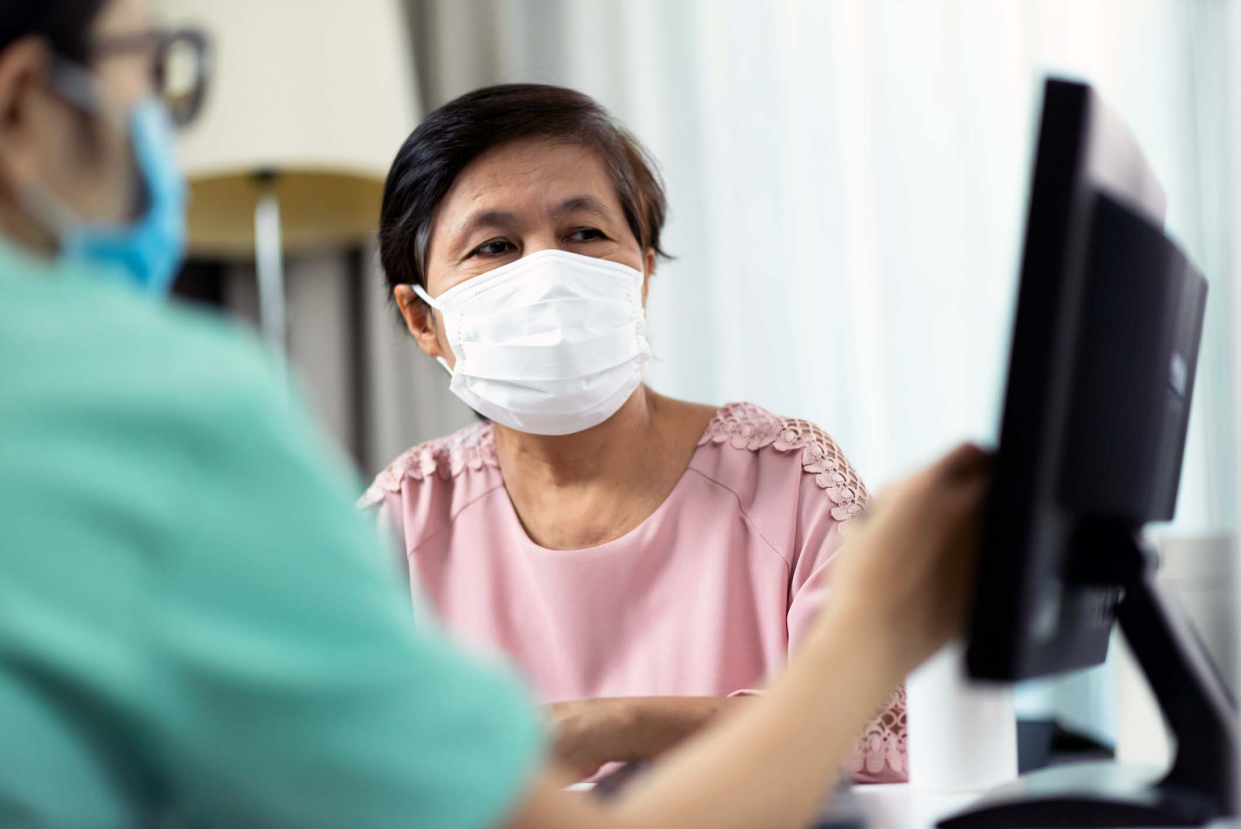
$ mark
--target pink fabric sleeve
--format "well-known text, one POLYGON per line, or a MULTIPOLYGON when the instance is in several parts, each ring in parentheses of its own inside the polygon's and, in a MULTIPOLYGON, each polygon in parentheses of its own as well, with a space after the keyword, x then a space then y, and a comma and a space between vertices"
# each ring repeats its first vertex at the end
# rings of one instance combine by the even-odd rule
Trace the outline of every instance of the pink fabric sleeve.
MULTIPOLYGON (((828 494, 808 477, 803 480, 800 498, 796 556, 791 577, 787 619, 790 653, 794 652, 827 598, 831 561, 845 542, 849 523, 836 520, 832 515, 833 502, 828 494)), ((895 783, 908 781, 907 750, 907 724, 904 688, 895 690, 875 717, 864 730, 846 767, 855 783, 895 783)))
POLYGON ((387 493, 381 498, 360 506, 364 513, 375 518, 380 535, 391 554, 390 560, 397 577, 401 583, 408 586, 412 600, 410 606, 416 623, 420 626, 439 627, 440 623, 431 610, 412 570, 406 552, 406 540, 404 532, 402 492, 387 493))

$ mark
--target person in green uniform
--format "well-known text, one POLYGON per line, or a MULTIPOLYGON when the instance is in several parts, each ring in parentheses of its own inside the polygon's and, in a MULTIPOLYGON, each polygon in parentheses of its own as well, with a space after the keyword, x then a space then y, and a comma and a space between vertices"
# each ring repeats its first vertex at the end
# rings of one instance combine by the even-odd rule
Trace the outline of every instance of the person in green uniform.
POLYGON ((544 725, 520 685, 504 668, 472 660, 413 617, 375 532, 351 507, 357 482, 323 445, 298 405, 290 406, 273 357, 223 321, 162 303, 182 253, 184 187, 170 155, 170 121, 187 122, 201 99, 201 84, 161 104, 171 48, 199 46, 197 35, 153 30, 141 0, 0 0, 0 827, 230 826, 321 827, 794 827, 805 825, 837 777, 837 763, 886 692, 960 627, 987 458, 964 447, 881 498, 839 559, 840 595, 872 597, 865 603, 836 601, 769 693, 672 754, 612 802, 566 794, 546 758, 544 725))

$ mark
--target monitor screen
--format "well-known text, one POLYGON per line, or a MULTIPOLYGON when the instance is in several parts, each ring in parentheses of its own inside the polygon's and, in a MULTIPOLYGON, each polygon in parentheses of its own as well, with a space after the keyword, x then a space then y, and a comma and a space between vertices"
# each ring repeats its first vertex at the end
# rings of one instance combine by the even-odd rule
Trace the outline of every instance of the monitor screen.
POLYGON ((1105 658, 1121 586, 1109 577, 1105 551, 1091 544, 1101 523, 1132 534, 1148 521, 1169 519, 1175 505, 1207 285, 1162 230, 1165 197, 1130 133, 1086 85, 1049 79, 1044 92, 999 445, 984 522, 973 621, 966 659, 976 678, 1014 680, 1053 674, 1100 663, 1105 658))

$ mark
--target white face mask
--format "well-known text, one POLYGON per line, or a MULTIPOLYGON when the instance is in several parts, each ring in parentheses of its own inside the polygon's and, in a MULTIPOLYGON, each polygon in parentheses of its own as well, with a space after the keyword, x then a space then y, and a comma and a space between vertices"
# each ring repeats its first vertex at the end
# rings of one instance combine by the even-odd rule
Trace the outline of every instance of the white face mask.
POLYGON ((595 426, 613 415, 644 379, 652 356, 645 335, 645 319, 642 303, 643 273, 619 263, 557 250, 543 250, 468 280, 433 299, 418 285, 412 287, 419 297, 443 314, 446 334, 456 360, 449 388, 470 407, 498 423, 526 433, 546 435, 572 434, 595 426))

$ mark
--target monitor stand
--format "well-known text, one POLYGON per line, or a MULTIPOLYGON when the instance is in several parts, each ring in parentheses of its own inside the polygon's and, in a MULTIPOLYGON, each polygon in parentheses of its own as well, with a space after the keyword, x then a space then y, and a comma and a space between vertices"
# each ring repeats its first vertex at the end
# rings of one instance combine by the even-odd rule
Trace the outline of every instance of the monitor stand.
POLYGON ((1051 829, 1055 827, 1194 827, 1237 814, 1235 792, 1237 781, 1234 762, 1237 750, 1236 705, 1189 622, 1166 587, 1156 581, 1157 556, 1132 529, 1103 525, 1087 527, 1078 537, 1073 554, 1094 571, 1077 574, 1076 580, 1123 586, 1123 595, 1116 611, 1119 625, 1152 689, 1173 736, 1177 750, 1171 770, 1160 778, 1158 772, 1130 768, 1112 762, 1071 764, 1033 773, 988 794, 976 808, 938 823, 940 829, 1051 829))

